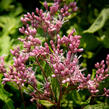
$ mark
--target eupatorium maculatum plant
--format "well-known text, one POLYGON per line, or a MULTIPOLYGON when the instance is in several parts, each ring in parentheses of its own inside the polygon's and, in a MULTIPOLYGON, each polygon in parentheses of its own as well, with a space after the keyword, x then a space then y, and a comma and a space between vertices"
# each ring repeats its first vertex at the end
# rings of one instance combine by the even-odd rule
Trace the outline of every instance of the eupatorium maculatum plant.
MULTIPOLYGON (((31 101, 36 101, 37 105, 38 108, 42 108, 41 107, 45 102, 51 105, 53 105, 60 109, 61 105, 61 102, 63 95, 67 94, 70 90, 81 90, 88 89, 91 94, 91 96, 98 96, 100 83, 109 76, 108 71, 109 73, 109 55, 107 55, 106 60, 106 66, 104 60, 99 63, 98 62, 94 65, 97 69, 96 73, 93 79, 91 78, 91 74, 85 75, 84 70, 84 68, 81 68, 81 63, 80 65, 79 60, 80 56, 77 55, 78 52, 82 52, 84 50, 81 48, 79 48, 81 35, 75 35, 75 30, 71 30, 73 31, 67 36, 64 35, 63 37, 59 35, 60 28, 61 28, 64 22, 66 22, 65 18, 77 10, 76 2, 71 2, 73 3, 61 5, 62 0, 54 0, 54 1, 53 5, 49 7, 47 3, 48 2, 44 2, 44 6, 46 10, 44 13, 42 9, 40 9, 36 8, 36 12, 28 13, 24 15, 25 16, 21 18, 21 20, 24 26, 19 29, 19 31, 25 35, 25 38, 19 38, 19 39, 23 44, 23 49, 20 49, 20 46, 13 50, 10 50, 13 56, 13 64, 9 66, 8 70, 6 70, 3 57, 0 57, 0 73, 3 73, 4 76, 3 81, 3 85, 7 82, 15 82, 18 86, 21 91, 23 87, 31 86, 30 97, 31 95, 31 101), (46 35, 47 33, 50 37, 50 41, 44 40, 46 41, 42 43, 39 39, 35 37, 37 33, 38 28, 44 29, 43 30, 47 39, 46 35), (43 79, 39 83, 39 79, 37 77, 37 73, 38 75, 42 75, 43 79), (58 90, 59 94, 59 96, 56 95, 55 90, 58 90), (47 70, 44 66, 49 66, 46 68, 49 68, 48 73, 47 70), (39 68, 41 72, 37 72, 37 68, 39 68), (56 89, 54 85, 54 84, 58 84, 56 89)), ((104 88, 104 93, 100 95, 102 96, 109 96, 109 89, 104 88)))

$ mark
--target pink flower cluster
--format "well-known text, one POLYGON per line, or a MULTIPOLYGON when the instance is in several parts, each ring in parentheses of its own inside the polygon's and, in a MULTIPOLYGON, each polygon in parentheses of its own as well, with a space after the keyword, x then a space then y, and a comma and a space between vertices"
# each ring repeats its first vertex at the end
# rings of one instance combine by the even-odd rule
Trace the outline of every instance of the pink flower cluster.
MULTIPOLYGON (((80 39, 81 37, 77 35, 74 35, 74 37, 72 32, 67 36, 69 37, 65 36, 64 35, 61 39, 59 35, 57 37, 57 42, 56 46, 57 44, 56 48, 55 45, 53 41, 51 40, 50 42, 52 49, 53 52, 49 52, 50 57, 50 61, 49 64, 52 65, 52 66, 54 70, 53 72, 55 73, 51 75, 53 76, 51 77, 55 77, 60 78, 61 82, 64 83, 68 82, 72 84, 74 84, 80 81, 82 74, 81 72, 79 63, 77 55, 75 53, 83 51, 83 49, 82 48, 78 49, 80 43, 80 39), (65 45, 66 46, 68 51, 67 52, 66 54, 65 51, 62 49, 59 48, 63 45, 65 45)), ((73 31, 74 33, 74 30, 73 31)))
POLYGON ((5 73, 6 71, 4 61, 4 57, 0 57, 0 73, 5 73))
MULTIPOLYGON (((95 66, 97 69, 96 74, 93 80, 89 77, 91 77, 90 73, 87 77, 88 77, 85 81, 81 82, 78 88, 83 89, 81 88, 86 88, 90 90, 90 91, 93 95, 97 93, 98 92, 99 92, 98 88, 101 82, 103 82, 103 80, 105 80, 108 76, 109 78, 109 55, 107 55, 106 60, 106 64, 106 66, 104 62, 105 62, 103 59, 100 63, 98 61, 95 65, 95 66)), ((105 91, 105 95, 107 96, 106 92, 109 92, 105 90, 103 91, 105 91)))
MULTIPOLYGON (((47 43, 43 44, 45 45, 45 47, 39 46, 34 48, 30 54, 35 54, 30 56, 44 56, 46 55, 50 58, 45 58, 45 61, 48 62, 52 69, 54 73, 53 72, 52 77, 58 78, 60 79, 62 84, 69 83, 69 85, 77 85, 75 84, 79 83, 78 89, 85 89, 85 88, 89 90, 92 94, 95 94, 100 91, 98 89, 100 83, 109 76, 108 72, 109 70, 108 66, 106 69, 105 68, 104 60, 100 63, 98 63, 95 65, 97 69, 96 76, 93 80, 89 77, 91 77, 90 73, 86 78, 85 76, 82 72, 82 69, 80 69, 79 60, 79 59, 76 54, 78 52, 82 52, 83 50, 82 48, 78 48, 80 44, 80 40, 81 36, 77 35, 74 35, 73 37, 74 30, 72 30, 72 32, 67 36, 63 36, 61 39, 59 35, 57 35, 57 43, 54 43, 52 39, 50 42, 51 46, 51 49, 49 49, 49 47, 47 43), (60 48, 63 44, 67 49, 68 50, 66 54, 65 53, 66 52, 62 50, 64 49, 60 49, 60 48), (65 56, 66 55, 66 58, 65 56)), ((109 65, 109 55, 107 55, 106 61, 107 65, 109 65)))
POLYGON ((25 86, 24 85, 25 83, 29 83, 35 86, 36 88, 36 81, 35 74, 34 70, 33 72, 31 68, 27 68, 26 65, 26 61, 28 60, 29 56, 20 51, 20 50, 19 46, 17 49, 11 50, 11 53, 16 57, 13 57, 14 62, 12 66, 9 67, 10 71, 9 71, 5 73, 4 74, 5 79, 4 77, 3 79, 3 83, 5 83, 9 81, 13 81, 17 83, 19 85, 25 86))
POLYGON ((105 91, 104 95, 108 97, 109 97, 109 89, 104 88, 104 93, 105 91))
MULTIPOLYGON (((54 0, 54 2, 52 6, 48 7, 48 6, 47 2, 44 2, 44 6, 46 10, 44 13, 42 9, 38 10, 40 9, 36 8, 36 15, 33 11, 30 15, 30 13, 25 14, 24 17, 21 18, 21 20, 26 27, 28 29, 26 29, 23 27, 19 29, 21 33, 26 33, 24 34, 28 35, 28 30, 29 26, 32 26, 32 29, 33 27, 35 32, 37 28, 41 28, 51 36, 52 36, 52 38, 57 34, 62 26, 62 25, 65 21, 65 19, 64 18, 68 16, 73 12, 77 11, 77 9, 76 2, 73 2, 68 5, 63 5, 65 6, 61 7, 60 2, 62 0, 54 0), (30 25, 27 23, 30 22, 30 25)), ((35 33, 34 31, 33 34, 35 33)))

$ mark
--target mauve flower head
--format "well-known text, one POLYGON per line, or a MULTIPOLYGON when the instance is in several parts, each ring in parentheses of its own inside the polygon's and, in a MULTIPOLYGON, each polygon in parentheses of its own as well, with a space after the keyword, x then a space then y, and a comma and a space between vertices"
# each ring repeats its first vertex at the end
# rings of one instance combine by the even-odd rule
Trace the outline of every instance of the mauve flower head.
POLYGON ((109 53, 106 58, 106 63, 109 68, 109 53))
POLYGON ((5 73, 6 71, 4 61, 4 57, 0 57, 0 73, 5 73))
POLYGON ((77 9, 76 2, 72 2, 71 4, 67 5, 64 4, 63 6, 61 5, 60 5, 62 1, 60 0, 54 0, 54 1, 53 5, 49 7, 46 1, 44 2, 44 6, 46 10, 45 12, 41 9, 36 8, 36 13, 33 12, 31 13, 28 12, 28 13, 24 15, 25 16, 21 18, 21 20, 24 25, 24 26, 19 29, 20 32, 27 35, 36 35, 36 32, 38 28, 42 28, 44 32, 47 32, 51 38, 52 39, 58 32, 59 34, 60 29, 65 21, 65 19, 64 18, 72 14, 73 11, 74 13, 77 9), (30 29, 31 25, 33 29, 33 30, 30 29), (71 10, 72 8, 72 12, 71 10))
POLYGON ((104 88, 104 93, 106 97, 109 97, 109 89, 104 88))
POLYGON ((46 47, 48 53, 49 59, 46 60, 48 61, 50 65, 52 65, 53 70, 54 74, 52 74, 52 77, 58 78, 60 79, 61 77, 61 81, 64 85, 64 83, 69 82, 69 84, 75 84, 80 82, 81 80, 82 82, 81 77, 83 76, 81 70, 80 71, 79 59, 76 54, 77 52, 81 52, 83 50, 78 49, 80 42, 81 41, 79 41, 81 37, 77 35, 73 36, 72 33, 74 32, 72 32, 67 36, 65 36, 61 38, 58 34, 57 37, 57 41, 55 44, 53 40, 50 41, 51 47, 51 48, 50 50, 47 43, 44 44, 48 47, 46 47), (68 51, 67 50, 65 54, 65 51, 63 49, 59 49, 64 45, 67 47, 68 51), (73 47, 72 49, 68 47, 71 43, 73 47), (52 52, 51 50, 52 48, 52 52))
POLYGON ((6 78, 3 78, 3 83, 5 83, 9 81, 14 82, 16 82, 16 84, 23 86, 26 84, 24 83, 29 83, 36 87, 36 80, 34 72, 32 70, 31 71, 29 67, 28 69, 24 68, 23 70, 19 70, 18 72, 18 69, 15 69, 14 66, 10 66, 10 71, 8 73, 4 73, 4 77, 6 78))
MULTIPOLYGON (((101 82, 102 83, 107 77, 108 79, 109 75, 108 72, 109 74, 108 63, 109 58, 108 57, 109 55, 107 55, 106 60, 107 67, 106 68, 105 61, 103 60, 99 63, 98 61, 95 65, 95 66, 97 69, 95 77, 94 77, 92 81, 90 77, 87 81, 86 80, 84 84, 84 81, 81 85, 80 83, 80 88, 88 88, 89 90, 92 94, 93 95, 99 92, 99 89, 98 88, 101 82)), ((107 96, 108 96, 108 92, 109 91, 105 90, 107 88, 104 88, 105 94, 107 96)))
POLYGON ((95 66, 97 69, 96 74, 96 78, 94 79, 98 82, 101 82, 108 77, 109 77, 109 73, 108 75, 109 70, 108 66, 109 58, 108 59, 109 55, 107 55, 106 60, 107 67, 106 68, 105 61, 103 60, 99 63, 98 61, 95 65, 95 66))

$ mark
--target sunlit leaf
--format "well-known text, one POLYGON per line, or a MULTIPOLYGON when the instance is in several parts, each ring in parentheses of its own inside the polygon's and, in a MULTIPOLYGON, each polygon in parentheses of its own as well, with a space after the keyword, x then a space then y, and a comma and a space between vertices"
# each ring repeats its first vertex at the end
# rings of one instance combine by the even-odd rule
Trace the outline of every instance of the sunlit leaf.
POLYGON ((109 20, 109 8, 104 8, 106 9, 103 9, 95 21, 90 27, 90 28, 84 31, 84 33, 93 33, 97 31, 102 28, 107 20, 108 18, 109 20))
POLYGON ((54 105, 54 104, 49 101, 45 100, 39 100, 39 103, 47 107, 50 107, 54 105))
POLYGON ((3 10, 7 10, 13 6, 9 5, 14 1, 12 0, 2 0, 0 3, 0 8, 3 10))
POLYGON ((0 55, 5 55, 5 57, 8 53, 10 48, 11 42, 10 41, 10 37, 6 36, 2 36, 4 37, 0 37, 0 55))
POLYGON ((19 19, 17 22, 16 18, 9 16, 1 16, 0 19, 0 25, 2 29, 2 32, 0 38, 0 54, 3 55, 7 55, 10 49, 11 43, 12 43, 10 39, 10 36, 9 35, 15 34, 16 30, 17 27, 18 29, 19 23, 19 19))
POLYGON ((100 104, 90 105, 87 106, 83 109, 109 109, 109 105, 101 103, 100 104))

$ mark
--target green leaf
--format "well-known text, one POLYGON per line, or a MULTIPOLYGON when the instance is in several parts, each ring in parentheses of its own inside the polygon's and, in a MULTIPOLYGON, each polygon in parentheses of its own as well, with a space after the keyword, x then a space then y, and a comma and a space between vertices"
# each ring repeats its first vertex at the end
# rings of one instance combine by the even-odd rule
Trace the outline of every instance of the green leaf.
POLYGON ((19 24, 19 20, 15 20, 17 19, 15 17, 7 16, 1 16, 0 19, 0 26, 2 29, 1 35, 0 38, 0 55, 7 55, 10 49, 12 43, 10 39, 11 39, 10 36, 10 35, 15 34, 16 30, 17 27, 18 29, 19 24))
POLYGON ((0 74, 0 85, 4 85, 2 83, 2 80, 3 74, 0 74))
POLYGON ((40 39, 42 42, 45 41, 45 37, 47 36, 44 36, 48 34, 44 32, 42 28, 38 28, 37 31, 36 37, 40 39))
POLYGON ((101 42, 103 43, 104 47, 109 48, 109 29, 107 29, 107 31, 103 33, 103 35, 101 37, 101 42))
POLYGON ((109 105, 108 104, 100 103, 101 104, 89 105, 84 108, 85 109, 109 109, 109 105))
POLYGON ((87 98, 86 99, 87 92, 88 94, 87 90, 77 92, 79 91, 75 90, 74 90, 72 94, 73 100, 75 103, 76 104, 81 105, 85 105, 90 103, 91 97, 87 98))
POLYGON ((18 6, 14 11, 13 13, 12 11, 12 16, 17 16, 23 12, 23 8, 22 8, 21 4, 18 4, 18 6))
POLYGON ((13 101, 8 97, 12 96, 12 94, 11 94, 6 91, 5 90, 0 84, 0 100, 1 100, 5 103, 4 107, 6 108, 4 109, 14 109, 13 101))
POLYGON ((13 0, 2 0, 0 3, 0 8, 4 10, 9 10, 7 9, 11 8, 11 2, 12 4, 13 0))
POLYGON ((13 103, 14 102, 10 99, 8 99, 6 103, 3 107, 3 109, 15 109, 13 103))
POLYGON ((48 63, 46 63, 44 69, 45 72, 47 77, 50 77, 51 75, 51 69, 48 63))
POLYGON ((59 95, 60 87, 57 79, 56 78, 52 78, 51 82, 52 88, 53 91, 56 99, 58 100, 59 99, 59 95))
POLYGON ((0 19, 0 25, 2 26, 3 30, 3 34, 12 34, 16 32, 16 28, 20 27, 19 26, 19 22, 20 20, 14 17, 10 16, 1 16, 0 19))
POLYGON ((10 41, 10 37, 6 36, 2 36, 4 37, 0 37, 0 55, 7 55, 9 51, 11 43, 10 41))
POLYGON ((82 37, 81 41, 82 45, 83 46, 85 50, 93 50, 97 48, 99 44, 99 42, 96 37, 96 36, 91 35, 93 34, 88 35, 90 34, 86 34, 82 37))
MULTIPOLYGON (((53 2, 47 2, 48 7, 49 6, 52 6, 53 4, 53 2)), ((44 7, 44 2, 40 1, 40 2, 44 7)))
POLYGON ((84 31, 84 33, 93 33, 97 31, 103 27, 105 23, 109 18, 109 8, 104 8, 106 9, 103 9, 95 21, 90 27, 90 28, 84 31))
POLYGON ((93 80, 96 74, 96 70, 94 69, 92 69, 92 73, 91 78, 93 80))
POLYGON ((50 107, 54 105, 54 104, 49 101, 45 100, 39 100, 38 102, 43 105, 47 107, 50 107))
POLYGON ((78 92, 74 90, 72 94, 73 98, 73 99, 75 103, 80 105, 82 101, 82 100, 79 93, 78 92))

